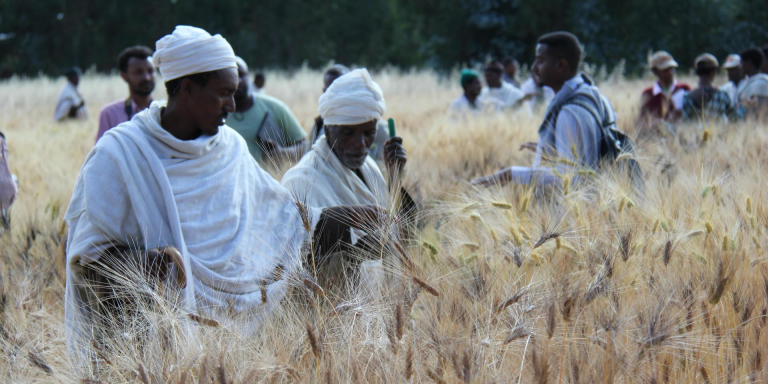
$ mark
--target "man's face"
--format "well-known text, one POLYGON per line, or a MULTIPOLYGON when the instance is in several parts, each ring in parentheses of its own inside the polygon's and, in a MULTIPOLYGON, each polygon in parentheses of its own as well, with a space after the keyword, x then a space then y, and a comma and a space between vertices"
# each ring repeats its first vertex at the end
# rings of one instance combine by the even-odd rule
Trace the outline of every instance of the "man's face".
POLYGON ((152 93, 155 87, 155 69, 149 58, 141 59, 132 56, 129 60, 126 72, 121 72, 121 77, 128 83, 131 93, 143 96, 146 96, 152 93))
POLYGON ((67 77, 69 82, 75 86, 75 87, 78 86, 79 82, 79 76, 75 74, 76 75, 71 75, 67 77))
POLYGON ((506 64, 504 69, 506 74, 509 76, 514 78, 517 71, 517 65, 514 61, 506 64))
POLYGON ((674 67, 663 69, 653 69, 653 73, 657 76, 659 83, 664 86, 667 87, 672 85, 674 81, 676 70, 674 67))
POLYGON ((331 85, 335 80, 341 76, 340 74, 335 72, 330 72, 332 73, 326 73, 324 76, 324 85, 323 92, 325 92, 331 85))
POLYGON ((752 62, 747 60, 743 60, 742 63, 742 68, 743 74, 751 76, 759 72, 752 62))
POLYGON ((188 102, 189 112, 193 117, 197 127, 203 135, 214 135, 219 132, 219 127, 225 124, 225 120, 229 113, 235 112, 235 106, 234 95, 238 87, 238 71, 234 68, 228 68, 217 71, 218 75, 210 79, 205 86, 201 86, 189 80, 183 80, 191 83, 188 102))
POLYGON ((236 101, 241 101, 245 100, 248 95, 248 73, 246 69, 242 66, 238 64, 237 73, 239 82, 234 97, 236 101))
POLYGON ((560 89, 559 83, 563 82, 565 67, 566 65, 564 60, 557 60, 550 54, 548 46, 545 44, 538 44, 536 50, 536 56, 532 68, 532 72, 535 77, 538 78, 538 84, 541 86, 548 86, 554 89, 560 89))
POLYGON ((484 72, 484 76, 488 87, 492 88, 496 88, 501 87, 502 69, 499 67, 493 66, 495 67, 486 68, 484 72))
POLYGON ((735 84, 739 83, 743 78, 743 72, 741 66, 736 67, 732 68, 727 68, 728 80, 734 83, 735 84))
POLYGON ((479 79, 475 77, 471 80, 465 84, 464 90, 466 95, 470 97, 476 97, 481 93, 482 87, 481 83, 479 79))
POLYGON ((256 76, 254 80, 254 83, 255 87, 260 88, 264 88, 265 82, 265 77, 263 76, 256 76))
POLYGON ((330 125, 325 127, 326 137, 334 152, 343 165, 354 170, 359 168, 364 164, 375 138, 377 129, 377 121, 374 120, 366 123, 355 125, 330 125))

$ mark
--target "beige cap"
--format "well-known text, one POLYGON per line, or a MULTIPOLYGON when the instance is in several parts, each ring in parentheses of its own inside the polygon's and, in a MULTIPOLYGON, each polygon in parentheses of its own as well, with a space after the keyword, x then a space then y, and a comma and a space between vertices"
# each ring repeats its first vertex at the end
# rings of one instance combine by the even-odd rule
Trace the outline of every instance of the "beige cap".
POLYGON ((736 68, 740 66, 741 66, 741 60, 740 55, 736 54, 731 54, 729 55, 728 55, 725 62, 723 66, 726 69, 736 68))
POLYGON ((700 55, 695 59, 694 66, 697 69, 718 69, 719 65, 718 61, 714 55, 707 53, 705 53, 700 55))
POLYGON ((655 69, 664 70, 670 68, 678 68, 678 63, 673 59, 672 55, 665 51, 658 51, 651 56, 650 61, 650 66, 655 69))

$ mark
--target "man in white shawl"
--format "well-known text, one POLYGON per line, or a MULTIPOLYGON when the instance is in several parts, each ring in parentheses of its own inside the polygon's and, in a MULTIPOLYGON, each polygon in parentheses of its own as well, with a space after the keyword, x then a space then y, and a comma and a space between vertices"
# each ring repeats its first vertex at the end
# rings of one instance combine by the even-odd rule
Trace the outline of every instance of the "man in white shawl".
POLYGON ((263 317, 280 302, 288 287, 285 276, 302 263, 302 248, 308 241, 329 236, 314 227, 321 221, 329 229, 344 227, 342 220, 359 226, 377 209, 362 207, 308 208, 300 214, 290 193, 258 166, 242 137, 225 125, 225 118, 235 110, 234 94, 239 84, 234 52, 225 39, 194 27, 178 26, 173 33, 158 40, 153 58, 164 78, 170 100, 153 102, 150 107, 106 133, 89 154, 78 178, 65 218, 69 226, 67 247, 66 322, 68 347, 73 355, 86 356, 91 340, 103 330, 98 325, 99 307, 105 300, 89 283, 89 276, 101 273, 100 283, 118 280, 141 280, 140 274, 176 276, 167 281, 180 295, 177 303, 192 319, 203 318, 237 326, 235 330, 247 333, 255 330, 263 317), (145 256, 115 255, 109 250, 133 245, 148 251, 145 256), (114 276, 114 271, 129 270, 139 263, 138 276, 114 276))
POLYGON ((499 61, 492 61, 485 66, 484 73, 486 84, 478 98, 484 104, 492 107, 495 111, 510 110, 516 110, 524 101, 531 97, 526 95, 520 89, 513 85, 502 80, 502 75, 504 72, 504 67, 499 61))
MULTIPOLYGON (((412 199, 400 186, 406 159, 406 154, 400 137, 392 137, 384 143, 384 156, 389 182, 386 181, 376 162, 369 155, 377 133, 377 124, 387 109, 381 87, 372 80, 365 68, 352 71, 336 79, 319 98, 319 112, 324 122, 324 133, 297 165, 286 172, 281 182, 298 200, 305 200, 307 205, 314 207, 324 207, 344 205, 376 205, 383 208, 397 206, 407 224, 416 207, 412 199), (395 205, 390 202, 391 191, 400 199, 395 205)), ((357 229, 351 229, 350 240, 355 244, 358 237, 365 237, 366 233, 357 229)))
POLYGON ((88 115, 84 100, 78 90, 81 73, 80 69, 76 66, 69 69, 65 74, 67 78, 67 82, 59 96, 54 114, 54 120, 58 122, 64 121, 68 119, 85 119, 88 115))

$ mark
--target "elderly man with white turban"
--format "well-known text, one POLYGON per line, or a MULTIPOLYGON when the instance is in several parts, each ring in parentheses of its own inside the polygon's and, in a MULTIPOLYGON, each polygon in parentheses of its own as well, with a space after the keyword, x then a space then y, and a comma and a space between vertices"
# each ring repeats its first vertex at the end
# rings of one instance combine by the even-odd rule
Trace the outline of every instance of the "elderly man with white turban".
MULTIPOLYGON (((66 321, 68 346, 75 356, 86 356, 94 335, 110 335, 98 323, 110 309, 105 303, 113 299, 113 286, 122 281, 140 292, 147 287, 163 287, 174 295, 170 305, 181 306, 183 317, 212 319, 230 325, 246 334, 255 330, 263 317, 280 302, 288 287, 288 277, 303 261, 303 250, 310 241, 317 243, 330 237, 327 231, 361 224, 363 220, 377 219, 378 207, 343 207, 298 209, 290 193, 258 166, 242 137, 224 124, 227 115, 235 111, 234 93, 238 87, 237 66, 232 48, 221 35, 212 36, 200 28, 178 26, 173 33, 158 40, 153 58, 165 79, 169 101, 156 101, 132 119, 107 132, 89 154, 78 178, 65 218, 69 226, 67 246, 66 321), (126 252, 125 247, 138 246, 147 252, 126 252)), ((127 310, 118 304, 119 312, 127 310)))
MULTIPOLYGON (((372 80, 366 69, 357 69, 337 78, 320 97, 318 109, 324 122, 324 133, 297 165, 286 172, 281 182, 287 188, 300 200, 306 201, 307 205, 314 207, 325 207, 343 205, 376 205, 382 207, 398 207, 406 219, 412 215, 415 205, 410 197, 400 186, 406 159, 406 153, 400 137, 392 137, 384 143, 384 156, 389 182, 387 182, 375 161, 369 156, 377 131, 377 124, 387 109, 381 87, 372 80), (398 202, 390 202, 390 196, 400 197, 398 202)), ((366 233, 352 229, 351 239, 366 233)))

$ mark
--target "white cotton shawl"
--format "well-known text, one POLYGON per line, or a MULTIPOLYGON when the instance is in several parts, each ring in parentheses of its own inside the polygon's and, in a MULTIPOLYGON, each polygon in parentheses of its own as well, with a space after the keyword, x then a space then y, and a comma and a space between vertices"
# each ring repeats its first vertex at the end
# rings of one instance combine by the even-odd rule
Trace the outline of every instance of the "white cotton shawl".
POLYGON ((366 68, 354 70, 336 79, 326 91, 320 96, 318 110, 326 125, 353 125, 362 124, 382 117, 386 111, 386 106, 381 87, 373 81, 366 68))
MULTIPOLYGON (((187 284, 183 296, 187 311, 214 318, 227 324, 231 318, 237 317, 241 333, 256 329, 262 316, 269 312, 283 297, 288 287, 285 279, 272 283, 271 274, 280 263, 289 272, 300 264, 301 246, 308 238, 288 191, 258 166, 249 153, 243 138, 227 126, 222 126, 218 134, 189 141, 178 140, 160 126, 162 103, 154 102, 148 109, 139 113, 131 120, 107 132, 87 157, 77 181, 65 218, 70 227, 67 249, 66 323, 68 344, 76 342, 79 332, 88 332, 83 310, 73 283, 79 281, 77 271, 81 266, 98 258, 98 249, 109 242, 142 245, 147 248, 174 246, 181 251, 187 272, 187 284), (262 304, 262 279, 267 280, 267 304, 262 304)), ((319 219, 319 210, 312 210, 313 224, 319 219)))
MULTIPOLYGON (((72 107, 80 105, 83 99, 76 87, 71 82, 67 81, 58 98, 54 116, 54 121, 60 121, 66 117, 67 117, 72 107)), ((83 118, 87 117, 87 111, 85 106, 78 109, 78 118, 83 118)))
POLYGON ((206 30, 189 26, 177 26, 172 34, 165 36, 156 42, 156 50, 153 56, 153 63, 158 66, 165 82, 193 74, 214 71, 227 68, 237 68, 234 51, 228 42, 220 35, 211 36, 206 30))
POLYGON ((304 155, 300 162, 285 173, 280 183, 299 199, 306 198, 306 203, 310 206, 318 208, 346 205, 375 205, 386 207, 388 199, 387 185, 380 170, 373 159, 368 156, 360 170, 366 183, 351 169, 342 164, 338 157, 334 154, 326 136, 321 136, 313 146, 311 151, 304 155))
MULTIPOLYGON (((360 170, 365 179, 365 183, 349 168, 343 165, 334 153, 325 136, 321 136, 313 146, 311 151, 306 154, 297 165, 286 172, 281 182, 291 193, 299 199, 305 199, 309 206, 321 208, 334 206, 351 205, 377 205, 381 207, 387 207, 389 196, 386 182, 376 162, 371 158, 367 158, 360 170)), ((362 292, 374 293, 383 285, 384 273, 381 260, 366 260, 360 264, 360 280, 362 292)), ((353 228, 350 235, 353 243, 359 238, 366 235, 366 232, 353 228)))

